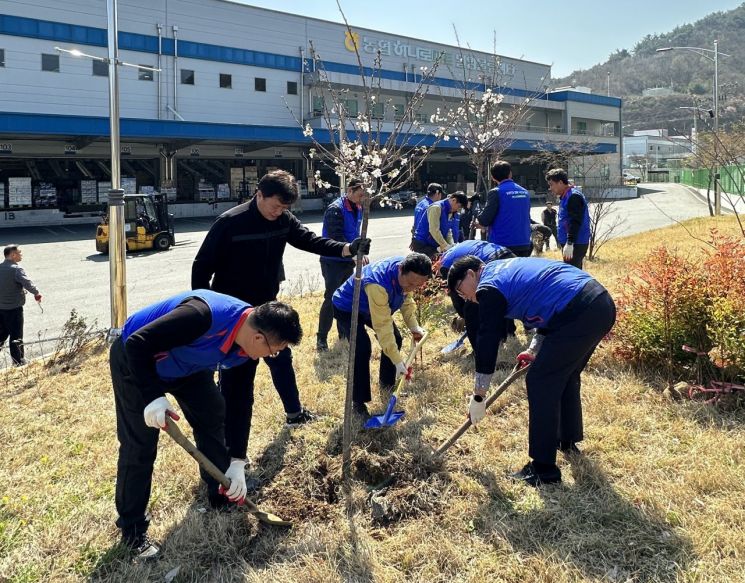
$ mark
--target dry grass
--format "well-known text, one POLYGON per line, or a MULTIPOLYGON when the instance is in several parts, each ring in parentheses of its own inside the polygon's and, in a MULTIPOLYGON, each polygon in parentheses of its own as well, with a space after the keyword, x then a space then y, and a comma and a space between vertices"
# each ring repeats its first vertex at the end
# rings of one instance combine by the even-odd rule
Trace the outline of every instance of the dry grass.
MULTIPOLYGON (((251 474, 263 484, 255 496, 262 505, 297 522, 291 531, 274 531, 241 514, 220 515, 200 511, 205 502, 193 461, 166 437, 162 437, 151 503, 153 536, 165 543, 165 558, 153 564, 132 564, 118 551, 113 496, 117 447, 106 351, 93 351, 83 369, 50 375, 37 366, 5 372, 0 382, 0 493, 0 581, 163 581, 166 573, 179 566, 177 581, 489 581, 542 582, 597 581, 745 581, 745 469, 745 412, 668 401, 601 349, 583 379, 586 427, 585 456, 571 463, 561 460, 565 484, 536 490, 511 483, 505 474, 526 462, 526 405, 523 386, 513 387, 498 403, 496 413, 462 438, 441 463, 431 463, 428 453, 462 422, 465 397, 471 386, 472 364, 464 358, 443 362, 437 350, 452 338, 438 330, 428 346, 409 395, 403 399, 407 420, 384 432, 357 434, 354 456, 354 522, 345 519, 340 484, 340 420, 347 349, 339 344, 320 359, 312 349, 319 298, 296 301, 306 328, 306 340, 296 353, 296 368, 305 404, 325 416, 316 423, 289 433, 283 429, 283 413, 264 366, 260 367, 250 452, 253 458, 251 474), (392 485, 374 497, 376 517, 371 512, 368 489, 392 476, 392 485)), ((610 243, 589 270, 613 289, 635 259, 662 242, 693 252, 698 245, 678 227, 610 243)), ((712 221, 687 222, 688 228, 704 236, 712 221)), ((514 341, 499 359, 509 363, 520 346, 514 341)), ((717 221, 722 230, 732 227, 729 218, 717 221)))

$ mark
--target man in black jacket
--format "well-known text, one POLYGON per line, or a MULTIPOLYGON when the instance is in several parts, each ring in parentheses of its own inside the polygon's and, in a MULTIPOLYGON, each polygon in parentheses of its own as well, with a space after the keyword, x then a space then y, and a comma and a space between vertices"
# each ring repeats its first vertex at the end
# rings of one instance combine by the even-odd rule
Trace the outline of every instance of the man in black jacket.
MULTIPOLYGON (((557 231, 557 212, 551 201, 547 201, 545 209, 542 211, 541 218, 542 224, 550 229, 553 236, 558 246, 557 231)), ((549 250, 549 240, 548 237, 545 241, 545 250, 549 250)))
MULTIPOLYGON (((266 174, 259 182, 255 197, 250 201, 227 211, 218 218, 208 233, 194 261, 192 269, 192 289, 209 289, 233 296, 256 307, 275 299, 279 290, 283 253, 287 243, 299 249, 320 255, 336 257, 355 257, 360 249, 364 255, 369 252, 370 240, 357 238, 350 243, 339 242, 316 235, 301 223, 288 209, 299 198, 295 179, 290 173, 278 170, 266 174)), ((226 403, 226 434, 231 457, 245 458, 250 429, 253 401, 253 383, 258 361, 249 361, 242 365, 222 371, 220 375, 220 387, 226 403)), ((312 420, 311 414, 301 406, 292 360, 290 347, 281 350, 275 358, 265 359, 286 412, 288 426, 292 427, 312 420)))

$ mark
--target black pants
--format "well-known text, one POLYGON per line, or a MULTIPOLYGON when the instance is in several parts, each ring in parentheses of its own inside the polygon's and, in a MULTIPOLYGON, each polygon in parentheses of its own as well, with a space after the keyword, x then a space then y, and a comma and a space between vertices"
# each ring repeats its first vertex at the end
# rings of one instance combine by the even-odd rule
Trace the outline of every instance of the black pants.
POLYGON ((23 334, 24 318, 23 307, 6 310, 0 310, 0 346, 9 339, 9 349, 12 360, 14 364, 22 364, 24 357, 23 334))
MULTIPOLYGON (((130 371, 122 340, 117 338, 110 349, 110 366, 114 391, 119 446, 115 500, 119 517, 116 523, 125 539, 132 539, 146 531, 148 526, 146 512, 151 490, 152 476, 160 430, 149 427, 144 422, 144 409, 147 405, 130 371)), ((177 382, 169 384, 168 389, 178 403, 193 431, 197 447, 222 471, 226 471, 231 463, 225 443, 225 403, 214 382, 212 371, 205 371, 185 377, 177 382)), ((203 480, 207 483, 209 496, 216 496, 219 484, 205 472, 200 472, 203 480)))
MULTIPOLYGON (((331 300, 334 293, 354 272, 354 263, 345 261, 328 261, 320 260, 321 270, 325 285, 324 300, 321 307, 319 318, 318 337, 325 340, 331 328, 333 320, 333 306, 331 300)), ((341 338, 341 333, 337 324, 337 329, 341 338)))
POLYGON ((558 440, 578 442, 583 439, 582 411, 580 394, 581 384, 581 374, 598 344, 614 325, 616 313, 614 302, 607 292, 603 292, 573 319, 547 335, 535 360, 530 366, 526 378, 529 408, 529 455, 536 462, 555 465, 558 440))
MULTIPOLYGON (((587 253, 589 245, 587 244, 580 244, 574 243, 573 254, 572 260, 567 263, 580 269, 584 268, 583 267, 583 261, 587 253)), ((562 247, 563 250, 563 244, 562 247)))
MULTIPOLYGON (((357 337, 354 357, 355 361, 353 392, 353 402, 358 403, 365 403, 371 400, 370 363, 372 348, 371 342, 365 327, 373 328, 370 315, 360 313, 358 319, 357 337)), ((396 376, 395 364, 382 352, 379 373, 379 387, 391 387, 395 384, 396 376)), ((352 316, 351 312, 341 311, 334 307, 334 316, 345 337, 349 338, 351 330, 352 316)), ((396 343, 400 350, 402 343, 402 337, 394 322, 393 326, 396 343)))
POLYGON ((428 257, 432 260, 439 254, 437 247, 431 246, 416 239, 412 238, 410 249, 415 252, 422 253, 428 257))
MULTIPOLYGON (((227 409, 226 420, 226 442, 232 457, 245 458, 250 431, 254 398, 254 379, 259 361, 250 359, 245 363, 236 367, 221 370, 219 377, 220 390, 225 400, 227 409)), ((302 409, 293 366, 292 352, 289 347, 280 352, 276 357, 263 359, 269 368, 274 386, 278 393, 287 414, 298 413, 302 409)))
MULTIPOLYGON (((559 246, 557 235, 557 226, 553 225, 554 226, 548 225, 551 230, 552 235, 555 241, 557 246, 559 246)), ((549 250, 550 237, 545 242, 545 250, 549 250)))
POLYGON ((532 243, 526 246, 512 246, 506 247, 509 249, 518 257, 530 257, 532 250, 532 243))

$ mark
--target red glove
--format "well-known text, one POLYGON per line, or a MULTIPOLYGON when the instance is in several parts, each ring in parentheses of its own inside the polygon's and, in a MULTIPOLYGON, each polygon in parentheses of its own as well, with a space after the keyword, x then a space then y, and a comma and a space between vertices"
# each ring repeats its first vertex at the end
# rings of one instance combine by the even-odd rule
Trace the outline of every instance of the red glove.
POLYGON ((40 294, 36 294, 34 297, 34 298, 37 302, 41 302, 42 298, 42 295, 40 294))
POLYGON ((516 358, 519 368, 523 368, 535 361, 536 356, 531 351, 527 350, 518 354, 516 358))
POLYGON ((406 381, 410 381, 413 377, 413 366, 409 366, 405 375, 405 377, 406 381))

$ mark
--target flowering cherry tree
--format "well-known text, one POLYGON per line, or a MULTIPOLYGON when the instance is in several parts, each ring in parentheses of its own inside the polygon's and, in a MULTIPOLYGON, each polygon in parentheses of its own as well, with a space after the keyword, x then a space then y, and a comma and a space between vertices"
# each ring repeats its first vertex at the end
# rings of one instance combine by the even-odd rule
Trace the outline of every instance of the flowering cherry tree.
MULTIPOLYGON (((339 179, 342 190, 350 179, 362 180, 365 191, 361 237, 367 237, 370 204, 399 205, 387 195, 410 181, 432 150, 448 132, 447 123, 441 123, 431 126, 422 121, 420 110, 430 89, 441 58, 436 58, 430 67, 421 67, 419 75, 412 75, 413 90, 407 93, 405 104, 400 112, 390 92, 382 84, 382 55, 378 50, 371 64, 364 63, 358 44, 358 36, 349 25, 337 0, 358 63, 360 87, 354 89, 355 93, 362 94, 363 109, 355 111, 350 106, 349 89, 336 80, 326 69, 322 58, 310 42, 312 89, 323 101, 319 122, 303 124, 303 134, 313 142, 309 154, 311 160, 332 170, 339 179)), ((354 374, 354 354, 356 345, 363 259, 361 252, 357 255, 352 312, 342 445, 343 453, 342 473, 348 514, 352 513, 351 478, 351 440, 352 394, 354 374)), ((316 184, 329 188, 330 184, 322 180, 320 170, 315 170, 316 184)))

